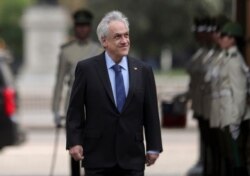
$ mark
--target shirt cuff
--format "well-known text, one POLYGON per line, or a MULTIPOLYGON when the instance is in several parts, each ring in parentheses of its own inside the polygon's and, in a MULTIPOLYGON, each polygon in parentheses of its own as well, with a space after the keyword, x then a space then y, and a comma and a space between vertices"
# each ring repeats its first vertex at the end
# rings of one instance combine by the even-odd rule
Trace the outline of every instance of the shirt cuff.
POLYGON ((159 154, 161 152, 157 151, 150 150, 146 152, 148 153, 146 154, 159 154))

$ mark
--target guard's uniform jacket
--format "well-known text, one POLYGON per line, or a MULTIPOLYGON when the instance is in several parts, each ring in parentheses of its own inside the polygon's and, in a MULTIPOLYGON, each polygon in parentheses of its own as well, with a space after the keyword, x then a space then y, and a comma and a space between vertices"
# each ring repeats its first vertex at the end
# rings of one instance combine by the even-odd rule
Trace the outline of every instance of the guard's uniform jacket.
POLYGON ((101 53, 103 50, 99 44, 90 40, 88 40, 85 42, 81 42, 78 40, 74 40, 62 45, 61 50, 59 57, 57 72, 56 81, 53 100, 52 109, 54 113, 58 113, 60 110, 61 104, 64 104, 64 110, 66 110, 68 106, 70 93, 74 79, 74 73, 76 65, 78 61, 92 57, 101 53), (63 92, 66 91, 65 100, 65 101, 66 102, 62 103, 63 92), (64 85, 67 85, 66 90, 64 85))
POLYGON ((224 54, 220 65, 218 77, 218 87, 217 91, 213 92, 213 97, 219 97, 218 99, 220 103, 219 109, 220 119, 219 123, 222 128, 229 125, 234 124, 240 124, 246 109, 247 82, 245 70, 245 64, 243 58, 237 48, 234 46, 223 52, 224 54))
POLYGON ((210 62, 207 68, 207 71, 205 75, 204 79, 206 83, 205 98, 208 102, 209 106, 208 109, 208 114, 209 124, 211 128, 219 128, 220 126, 219 122, 220 116, 220 103, 218 100, 219 96, 215 95, 219 88, 217 87, 219 86, 218 79, 219 81, 220 64, 221 64, 224 53, 219 50, 217 50, 210 62))
POLYGON ((202 116, 203 115, 202 108, 202 89, 201 82, 203 82, 203 79, 201 75, 201 72, 203 72, 202 67, 202 63, 203 59, 209 51, 208 48, 204 47, 202 47, 195 53, 191 60, 187 69, 188 72, 190 76, 189 90, 188 95, 189 97, 192 101, 192 108, 194 112, 196 117, 198 116, 202 116))
POLYGON ((205 119, 209 121, 210 120, 211 106, 211 92, 212 90, 211 85, 211 81, 212 81, 211 77, 209 73, 213 66, 213 64, 218 56, 219 52, 218 48, 214 47, 212 47, 204 58, 203 61, 203 72, 202 76, 203 78, 202 89, 203 99, 202 103, 204 118, 205 119))

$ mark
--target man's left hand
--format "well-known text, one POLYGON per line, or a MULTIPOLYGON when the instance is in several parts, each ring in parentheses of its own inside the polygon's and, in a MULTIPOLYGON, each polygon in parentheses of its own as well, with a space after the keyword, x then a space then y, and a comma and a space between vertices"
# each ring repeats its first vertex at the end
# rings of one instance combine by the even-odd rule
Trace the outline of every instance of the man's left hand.
POLYGON ((146 165, 149 166, 153 165, 159 156, 159 154, 157 154, 147 153, 146 156, 146 165))

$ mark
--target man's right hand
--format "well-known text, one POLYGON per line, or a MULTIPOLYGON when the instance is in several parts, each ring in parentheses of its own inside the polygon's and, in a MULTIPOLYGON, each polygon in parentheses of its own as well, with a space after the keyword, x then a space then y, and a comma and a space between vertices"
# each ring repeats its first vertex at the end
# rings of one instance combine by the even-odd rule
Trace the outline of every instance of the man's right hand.
POLYGON ((69 153, 74 159, 74 160, 78 161, 83 159, 84 158, 83 153, 83 147, 81 145, 78 145, 74 146, 69 149, 69 153))

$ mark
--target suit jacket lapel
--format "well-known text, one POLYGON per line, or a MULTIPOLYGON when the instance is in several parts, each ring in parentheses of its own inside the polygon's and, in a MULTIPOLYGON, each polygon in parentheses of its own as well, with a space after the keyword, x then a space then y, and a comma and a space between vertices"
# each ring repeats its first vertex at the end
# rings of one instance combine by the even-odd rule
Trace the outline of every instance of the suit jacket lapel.
POLYGON ((125 102, 123 109, 124 112, 132 99, 134 92, 135 86, 136 88, 136 84, 137 76, 138 78, 136 71, 137 73, 138 68, 135 63, 132 59, 128 57, 128 61, 129 77, 129 88, 128 95, 125 102))
POLYGON ((108 73, 106 64, 105 60, 105 56, 104 53, 100 55, 101 56, 96 59, 96 70, 99 76, 99 77, 103 84, 108 96, 115 106, 115 104, 114 97, 112 91, 112 89, 108 73))
MULTIPOLYGON (((104 52, 101 56, 96 59, 96 64, 95 66, 100 79, 102 82, 109 98, 112 102, 115 107, 116 107, 114 98, 110 81, 106 65, 104 52)), ((122 111, 125 111, 127 107, 131 101, 134 93, 134 89, 135 89, 138 76, 137 71, 138 73, 138 67, 132 59, 128 57, 128 61, 129 77, 129 88, 128 95, 127 97, 122 111)))

